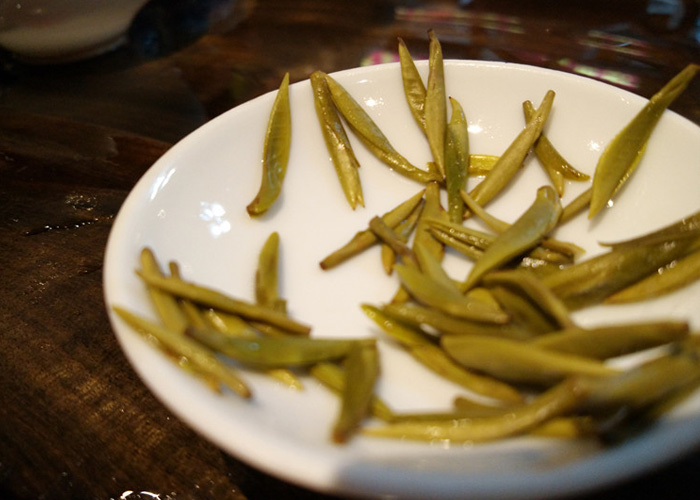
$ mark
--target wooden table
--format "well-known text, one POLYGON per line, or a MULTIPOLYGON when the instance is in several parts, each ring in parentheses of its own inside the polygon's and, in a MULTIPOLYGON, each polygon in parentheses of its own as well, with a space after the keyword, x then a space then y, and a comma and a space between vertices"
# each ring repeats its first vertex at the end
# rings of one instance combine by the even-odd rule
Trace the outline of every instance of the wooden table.
MULTIPOLYGON (((107 322, 102 295, 102 257, 111 222, 130 189, 151 164, 175 142, 220 113, 275 88, 286 70, 294 81, 306 79, 313 70, 334 71, 395 58, 397 36, 404 38, 417 59, 426 57, 427 28, 437 29, 446 57, 514 61, 588 75, 648 97, 688 62, 700 62, 700 30, 697 23, 697 2, 686 2, 686 16, 672 23, 669 16, 645 14, 646 1, 531 2, 475 0, 471 2, 402 0, 285 0, 183 1, 150 3, 134 24, 129 45, 94 59, 63 65, 31 65, 3 53, 0 65, 0 497, 10 499, 296 499, 319 500, 328 497, 272 478, 223 453, 180 422, 152 396, 127 363, 107 322)), ((633 482, 585 497, 591 499, 697 498, 696 475, 700 462, 698 453, 633 482)), ((695 82, 671 108, 700 125, 700 82, 695 82)))

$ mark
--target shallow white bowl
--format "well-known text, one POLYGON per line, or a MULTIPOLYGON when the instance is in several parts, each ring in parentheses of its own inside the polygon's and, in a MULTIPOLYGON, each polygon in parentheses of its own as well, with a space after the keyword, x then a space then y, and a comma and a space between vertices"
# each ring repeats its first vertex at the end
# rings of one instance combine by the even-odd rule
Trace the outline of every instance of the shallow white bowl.
MULTIPOLYGON (((282 289, 292 316, 313 326, 313 334, 320 337, 382 336, 359 308, 360 302, 379 304, 389 300, 396 288, 396 278, 382 274, 377 248, 327 273, 320 270, 317 262, 365 226, 372 216, 385 212, 421 188, 384 167, 356 142, 367 207, 352 211, 344 200, 320 134, 308 80, 290 86, 293 125, 292 152, 283 194, 268 215, 252 220, 244 211, 259 186, 263 137, 274 94, 265 95, 238 107, 203 126, 169 150, 141 179, 120 210, 108 243, 104 273, 107 306, 119 305, 153 318, 143 287, 134 274, 140 249, 150 245, 162 261, 177 259, 185 277, 251 300, 256 259, 263 242, 272 231, 280 232, 282 289)), ((247 402, 227 393, 219 397, 169 362, 110 312, 113 327, 128 359, 150 389, 180 418, 230 454, 278 477, 321 491, 383 498, 486 499, 544 498, 590 490, 628 479, 695 448, 700 440, 700 398, 696 397, 641 436, 612 449, 600 449, 595 443, 523 437, 486 445, 454 446, 357 438, 344 447, 331 444, 328 435, 338 407, 336 398, 309 379, 305 392, 295 392, 254 374, 247 375, 256 397, 247 402)), ((461 102, 470 123, 472 153, 500 154, 523 126, 522 100, 529 99, 538 104, 548 89, 556 90, 555 108, 546 129, 555 146, 581 170, 592 173, 602 148, 646 102, 638 96, 589 79, 522 65, 486 62, 446 61, 447 92, 461 102)), ((613 241, 647 232, 700 209, 700 167, 700 128, 670 111, 661 120, 641 165, 614 207, 593 224, 583 216, 571 221, 556 236, 582 244, 591 256, 601 251, 596 241, 613 241)), ((430 159, 427 143, 410 115, 403 94, 398 65, 392 64, 343 71, 334 76, 363 104, 399 151, 421 167, 430 159)), ((382 376, 377 391, 395 410, 438 410, 448 408, 458 389, 416 365, 403 351, 381 341, 382 376)), ((591 308, 575 315, 582 325, 647 318, 687 318, 696 329, 700 324, 699 283, 676 294, 637 306, 591 308)), ((533 201, 536 188, 547 182, 536 160, 531 159, 510 188, 488 208, 502 219, 513 220, 533 201)), ((452 255, 445 264, 459 278, 467 267, 452 255)), ((586 186, 570 182, 564 202, 568 202, 586 186)), ((418 64, 425 77, 428 65, 418 64)))

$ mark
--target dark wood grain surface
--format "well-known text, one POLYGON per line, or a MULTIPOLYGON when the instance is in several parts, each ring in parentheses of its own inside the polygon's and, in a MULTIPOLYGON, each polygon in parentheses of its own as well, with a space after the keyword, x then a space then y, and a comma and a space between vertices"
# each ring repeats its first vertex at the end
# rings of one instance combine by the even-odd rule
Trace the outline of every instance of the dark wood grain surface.
MULTIPOLYGON (((133 24, 128 46, 86 61, 57 65, 30 65, 5 52, 0 59, 0 498, 12 499, 294 499, 317 500, 331 498, 272 478, 223 453, 180 422, 152 396, 130 367, 107 323, 102 294, 102 257, 112 221, 129 190, 152 163, 174 143, 220 113, 275 88, 286 70, 296 82, 318 69, 329 72, 390 59, 395 56, 397 36, 404 38, 416 57, 424 58, 428 27, 437 30, 446 57, 513 61, 584 74, 648 97, 688 62, 700 62, 700 33, 697 1, 683 1, 685 16, 649 15, 646 1, 584 1, 578 2, 489 0, 426 2, 415 0, 281 0, 195 1, 151 2, 133 24)), ((627 499, 697 499, 700 454, 694 454, 626 484, 586 496, 588 500, 627 499)), ((695 82, 671 108, 700 125, 700 82, 695 82)))

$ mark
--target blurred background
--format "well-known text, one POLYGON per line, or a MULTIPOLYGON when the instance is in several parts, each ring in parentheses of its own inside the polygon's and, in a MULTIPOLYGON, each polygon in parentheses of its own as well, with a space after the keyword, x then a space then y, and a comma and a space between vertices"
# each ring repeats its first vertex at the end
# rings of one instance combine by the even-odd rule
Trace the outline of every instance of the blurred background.
MULTIPOLYGON (((669 77, 691 60, 697 61, 700 47, 699 2, 695 0, 589 0, 571 3, 554 0, 336 0, 324 2, 309 0, 151 0, 135 15, 122 44, 93 58, 72 62, 30 59, 6 50, 0 54, 0 106, 54 114, 124 128, 166 141, 173 141, 225 110, 275 88, 285 71, 290 71, 293 81, 304 79, 316 68, 328 72, 395 59, 398 36, 406 41, 415 58, 426 58, 427 29, 434 28, 440 37, 446 58, 514 61, 573 72, 600 79, 647 96, 669 77), (173 106, 173 118, 166 127, 148 113, 162 113, 163 100, 173 106), (121 98, 123 109, 108 108, 121 98)), ((0 46, 3 23, 0 17, 0 46)))
MULTIPOLYGON (((13 500, 272 499, 327 500, 331 498, 293 486, 247 466, 202 439, 160 404, 130 368, 107 322, 102 295, 102 259, 112 220, 137 179, 173 144, 220 113, 277 88, 285 71, 298 82, 317 70, 328 72, 397 60, 397 37, 403 37, 415 59, 427 58, 428 28, 437 31, 445 58, 519 62, 579 74, 649 97, 689 62, 700 63, 699 0, 111 0, 0 0, 0 278, 0 498, 13 500)), ((588 496, 585 500, 694 500, 700 455, 696 454, 630 483, 588 496)), ((672 109, 700 125, 700 85, 694 84, 672 104, 672 109)))

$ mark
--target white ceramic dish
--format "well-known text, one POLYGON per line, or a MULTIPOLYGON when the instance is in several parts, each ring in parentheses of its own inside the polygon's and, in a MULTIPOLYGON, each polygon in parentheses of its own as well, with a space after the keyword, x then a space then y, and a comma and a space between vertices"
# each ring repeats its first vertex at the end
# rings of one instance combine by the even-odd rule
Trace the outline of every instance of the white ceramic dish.
MULTIPOLYGON (((280 232, 282 290, 293 316, 313 326, 314 336, 367 336, 380 334, 358 307, 362 302, 379 304, 391 298, 397 282, 382 273, 376 248, 334 270, 323 273, 317 263, 379 213, 383 213, 419 190, 420 186, 393 173, 357 145, 367 207, 352 211, 344 200, 320 134, 308 80, 290 87, 293 122, 292 152, 283 194, 273 210, 261 219, 249 219, 244 208, 258 190, 263 137, 273 94, 264 95, 211 121, 173 147, 141 179, 124 204, 109 239, 105 263, 105 293, 108 306, 118 304, 152 317, 143 287, 133 273, 141 247, 151 246, 162 261, 179 260, 185 277, 251 300, 256 255, 270 231, 280 232)), ((696 447, 700 439, 700 397, 693 398, 653 429, 617 448, 602 450, 591 443, 554 441, 525 437, 492 444, 467 446, 398 442, 358 437, 346 446, 331 445, 328 434, 337 410, 337 400, 310 379, 304 392, 290 391, 265 378, 248 376, 256 397, 246 402, 230 394, 216 395, 174 366, 110 313, 114 330, 130 362, 149 388, 180 418, 224 450, 266 472, 319 491, 380 498, 437 499, 546 498, 604 487, 643 473, 696 447)), ((583 171, 592 173, 602 148, 645 102, 639 97, 589 79, 523 65, 449 60, 446 64, 447 92, 462 103, 470 123, 472 152, 499 154, 522 127, 521 101, 529 99, 538 104, 548 88, 558 93, 547 131, 557 148, 583 171)), ((557 235, 584 245, 592 255, 599 251, 596 241, 615 241, 654 229, 700 209, 700 168, 700 128, 670 111, 663 118, 634 177, 614 207, 593 223, 579 216, 557 235)), ((339 72, 335 77, 363 104, 399 151, 420 166, 430 159, 427 144, 410 116, 402 92, 398 65, 392 64, 339 72)), ((395 347, 381 343, 383 373, 378 391, 397 410, 448 409, 456 388, 425 371, 395 347)), ((681 292, 640 306, 593 308, 575 316, 584 325, 623 319, 672 317, 689 319, 695 329, 700 328, 700 283, 681 292)), ((511 221, 533 200, 536 187, 546 182, 539 165, 527 165, 511 188, 489 208, 494 214, 511 221)), ((569 183, 565 203, 584 187, 569 183)), ((463 272, 456 258, 448 263, 451 272, 463 272)))

